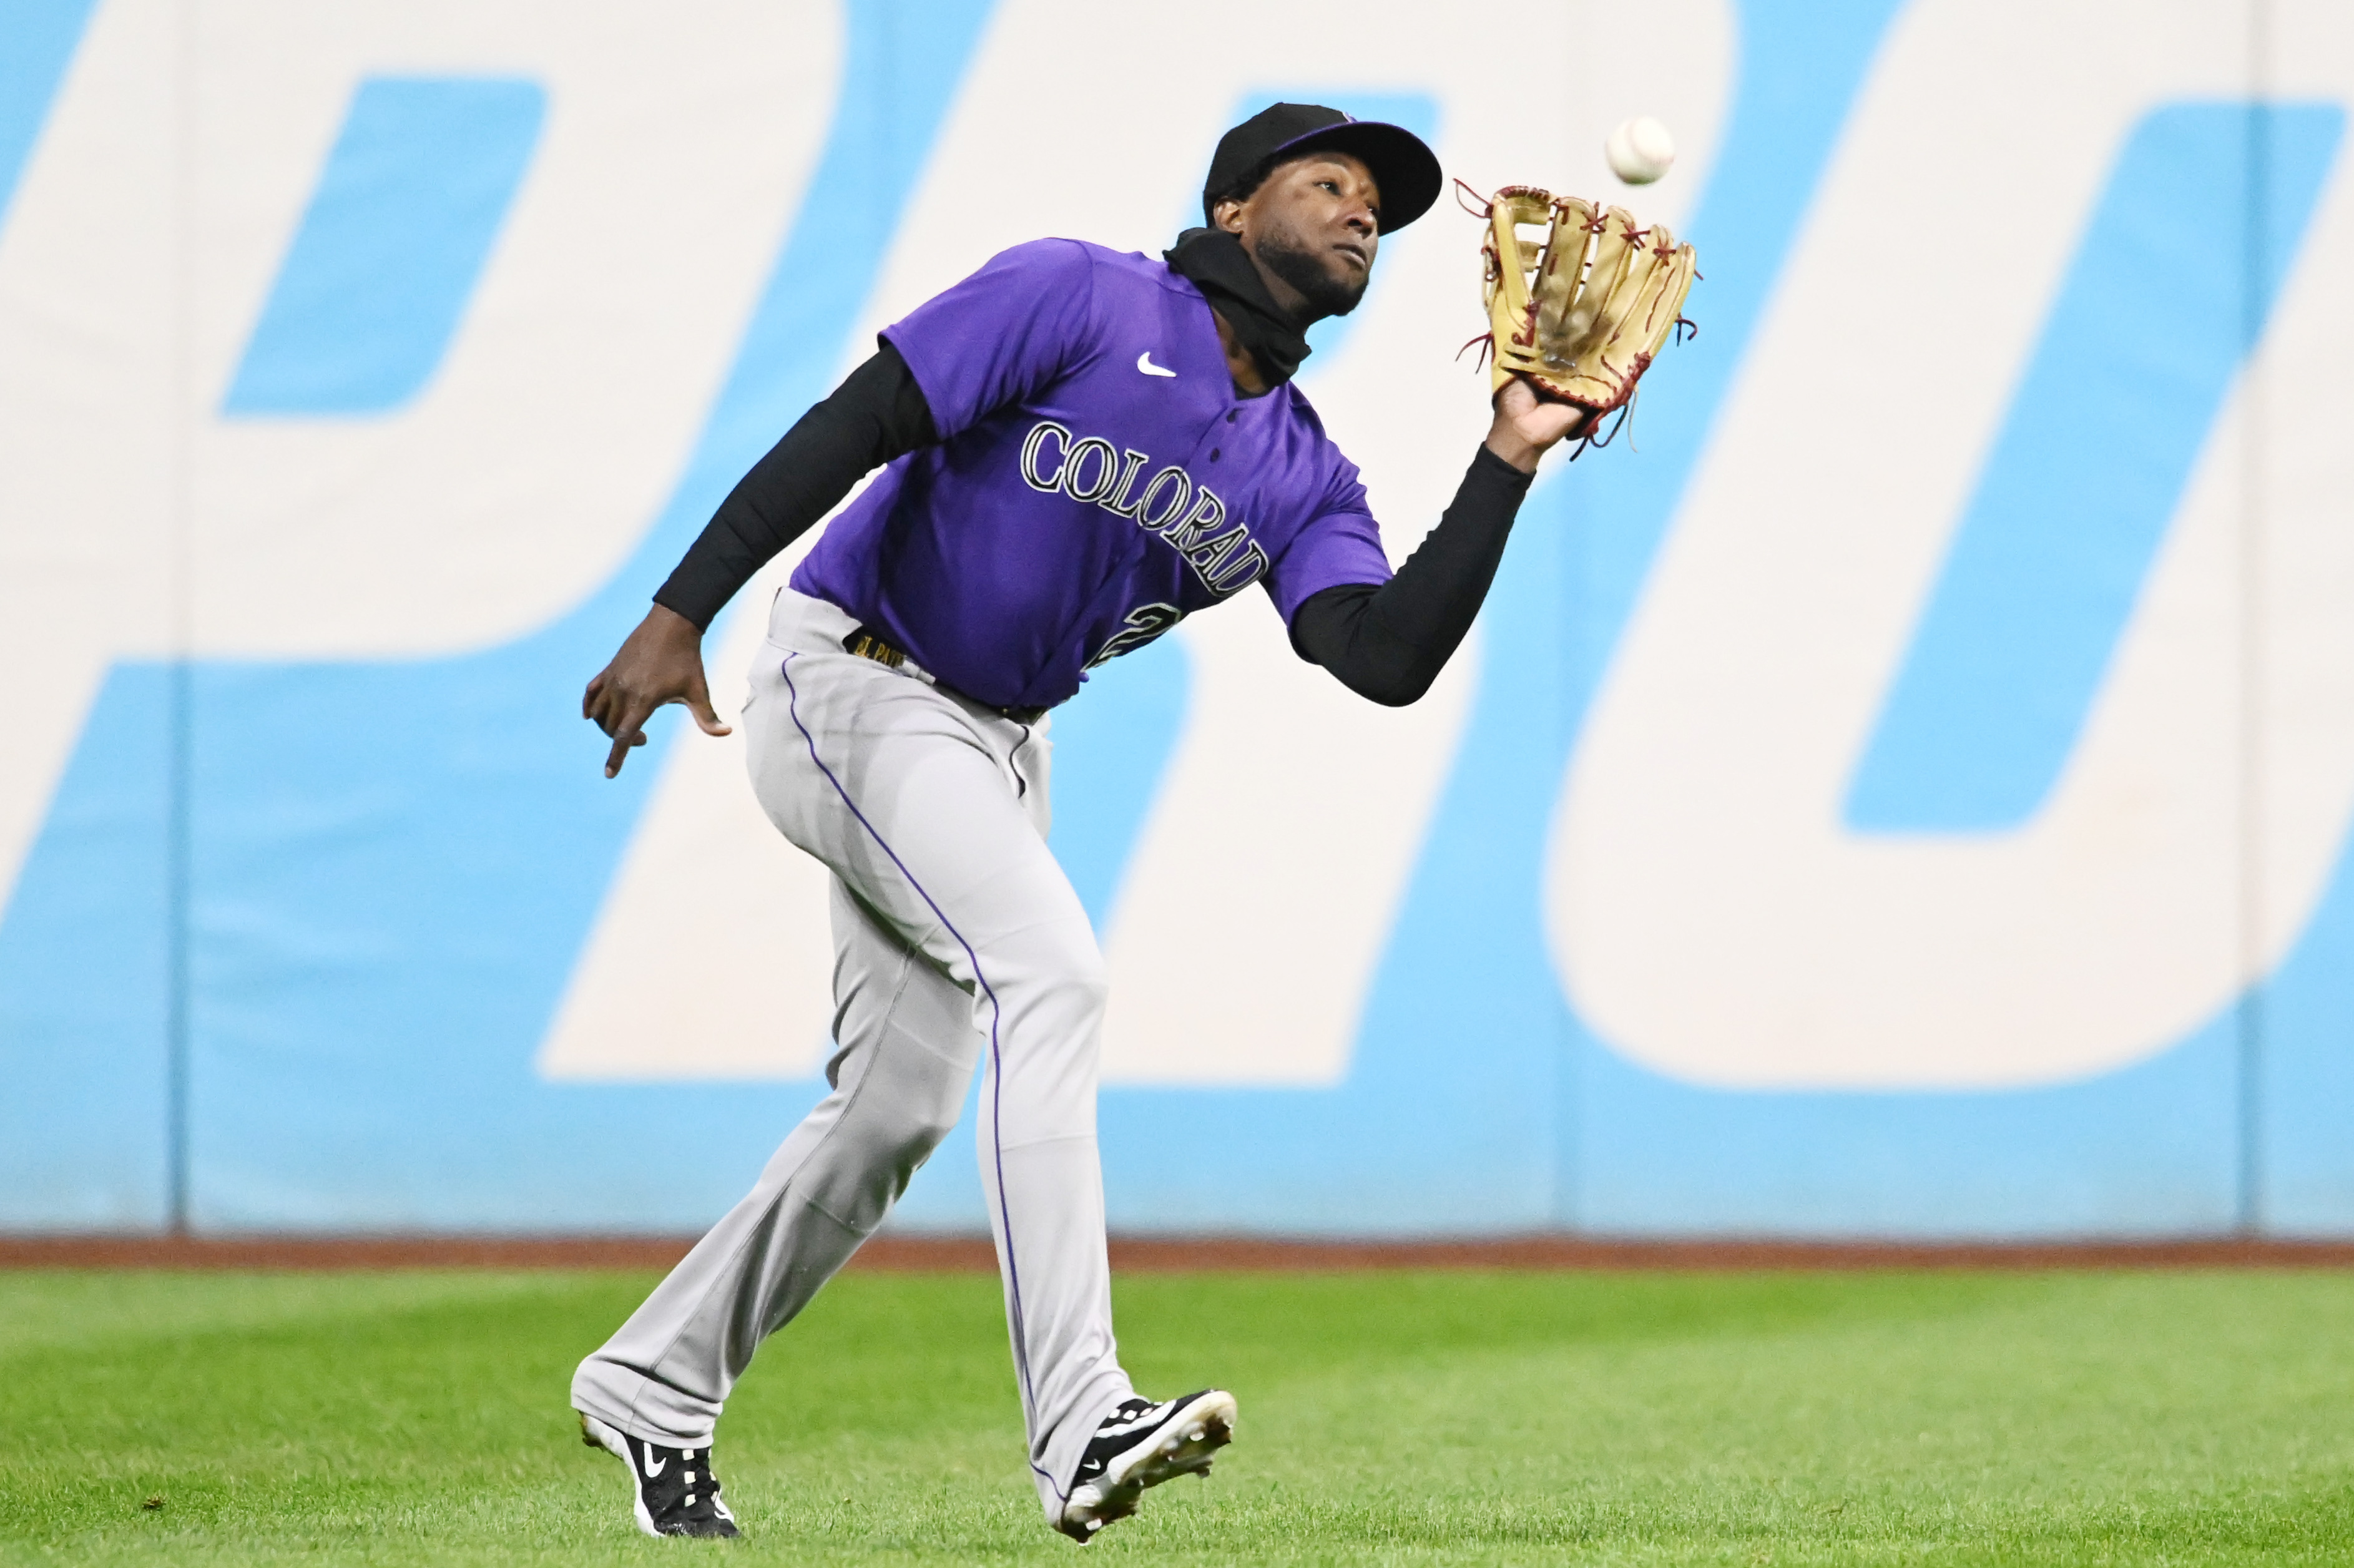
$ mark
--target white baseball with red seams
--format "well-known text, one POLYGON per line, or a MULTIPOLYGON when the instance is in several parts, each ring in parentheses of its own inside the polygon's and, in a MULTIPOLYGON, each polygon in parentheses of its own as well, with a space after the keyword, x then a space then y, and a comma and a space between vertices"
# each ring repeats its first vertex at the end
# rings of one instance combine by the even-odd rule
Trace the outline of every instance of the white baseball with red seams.
POLYGON ((1649 185, 1666 175, 1675 161, 1676 152, 1674 138, 1658 119, 1647 115, 1628 119, 1616 127, 1606 141, 1605 155, 1614 174, 1624 183, 1633 185, 1649 185))

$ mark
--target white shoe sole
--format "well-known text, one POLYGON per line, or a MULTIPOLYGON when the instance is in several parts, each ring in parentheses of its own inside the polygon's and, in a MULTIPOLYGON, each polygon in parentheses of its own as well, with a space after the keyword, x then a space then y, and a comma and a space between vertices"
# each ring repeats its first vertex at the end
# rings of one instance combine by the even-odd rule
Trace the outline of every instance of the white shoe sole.
POLYGON ((1196 1397, 1150 1436, 1114 1458, 1102 1476, 1074 1489, 1062 1512, 1064 1532, 1087 1541, 1107 1523, 1135 1514, 1142 1491, 1182 1474, 1207 1474, 1216 1450, 1231 1442, 1237 1414, 1237 1403, 1228 1392, 1211 1390, 1196 1397))
POLYGON ((578 1412, 583 1443, 589 1447, 601 1447, 620 1460, 630 1476, 634 1518, 642 1533, 659 1539, 663 1536, 656 1528, 645 1505, 635 1466, 623 1436, 619 1430, 585 1412, 578 1412))

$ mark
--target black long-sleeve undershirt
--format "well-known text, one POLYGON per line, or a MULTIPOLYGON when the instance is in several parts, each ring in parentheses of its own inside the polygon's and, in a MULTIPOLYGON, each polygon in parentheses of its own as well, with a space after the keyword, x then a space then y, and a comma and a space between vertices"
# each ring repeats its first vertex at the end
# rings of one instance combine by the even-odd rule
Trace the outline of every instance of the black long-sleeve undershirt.
POLYGON ((830 396, 812 407, 737 483, 653 599, 705 630, 726 603, 758 570, 830 512, 865 474, 900 456, 939 440, 932 414, 917 380, 896 349, 886 342, 830 396))
MULTIPOLYGON (((755 573, 832 509, 872 469, 938 440, 933 417, 914 375, 887 342, 828 397, 811 408, 737 485, 653 599, 703 629, 755 573)), ((1310 596, 1293 616, 1290 631, 1295 650, 1360 694, 1388 706, 1410 704, 1426 693, 1466 634, 1486 596, 1531 479, 1481 448, 1438 524, 1389 583, 1335 586, 1310 596)))
POLYGON ((1488 592, 1531 479, 1482 446, 1476 453, 1451 503, 1434 529, 1386 585, 1343 585, 1321 590, 1301 603, 1291 620, 1291 641, 1301 656, 1326 668, 1353 692, 1384 705, 1401 706, 1416 702, 1427 691, 1469 629, 1488 592))

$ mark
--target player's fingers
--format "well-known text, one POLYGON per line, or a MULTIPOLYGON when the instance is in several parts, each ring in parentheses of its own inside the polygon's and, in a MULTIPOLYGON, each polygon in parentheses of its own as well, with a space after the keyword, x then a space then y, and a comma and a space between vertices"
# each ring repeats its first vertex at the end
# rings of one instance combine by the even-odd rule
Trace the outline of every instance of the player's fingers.
POLYGON ((699 690, 693 694, 686 704, 697 725, 707 736, 723 736, 732 733, 731 727, 720 719, 709 699, 707 691, 699 690))
POLYGON ((617 683, 609 683, 586 704, 583 713, 609 736, 616 736, 631 726, 630 715, 632 705, 631 698, 617 683))
POLYGON ((629 732, 615 740, 610 751, 605 769, 605 777, 610 779, 618 775, 631 749, 647 745, 648 738, 642 730, 629 732))
POLYGON ((586 687, 582 701, 582 716, 593 719, 597 716, 597 709, 608 683, 608 672, 600 672, 586 687))
POLYGON ((607 681, 587 709, 587 715, 610 737, 640 728, 661 705, 662 699, 651 697, 634 690, 619 680, 607 681))
POLYGON ((631 748, 645 745, 647 741, 642 727, 657 705, 633 699, 615 716, 616 722, 606 732, 614 737, 605 768, 605 776, 610 779, 618 775, 631 748))
MULTIPOLYGON (((627 716, 641 701, 637 693, 618 679, 608 678, 584 697, 584 715, 595 722, 610 736, 627 722, 627 716)), ((643 710, 650 712, 653 705, 647 702, 643 710)))

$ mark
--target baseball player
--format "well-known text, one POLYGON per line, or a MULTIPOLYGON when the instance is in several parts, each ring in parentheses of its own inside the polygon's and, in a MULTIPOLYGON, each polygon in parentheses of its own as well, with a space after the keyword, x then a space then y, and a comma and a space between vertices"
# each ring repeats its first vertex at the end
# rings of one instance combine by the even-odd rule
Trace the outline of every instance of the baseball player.
POLYGON ((976 1065, 984 1072, 977 1137, 1034 1483, 1049 1522, 1084 1542, 1162 1479, 1205 1469, 1235 1428, 1235 1399, 1214 1389, 1157 1404, 1132 1389, 1113 1337, 1095 1108, 1106 969, 1082 906, 1049 851, 1049 712, 1078 693, 1088 671, 1258 584, 1286 621, 1295 651, 1374 702, 1403 705, 1424 694, 1474 620, 1539 458, 1587 418, 1513 377, 1495 396, 1493 423, 1437 529, 1394 576, 1358 477, 1293 382, 1310 322, 1354 308, 1383 237, 1422 216, 1441 189, 1437 160, 1410 132, 1319 107, 1278 103, 1225 134, 1204 187, 1204 221, 1158 260, 1063 238, 1016 246, 881 334, 878 352, 795 425, 728 497, 583 701, 619 770, 655 707, 676 701, 716 736, 699 638, 728 598, 878 465, 885 471, 829 526, 775 602, 744 715, 755 792, 777 829, 831 870, 835 1003, 830 1094, 786 1139, 756 1184, 578 1371, 571 1389, 586 1437, 629 1467, 639 1525, 650 1534, 736 1535, 708 1447, 726 1397, 763 1339, 790 1320, 879 1224, 958 1116, 976 1065))

